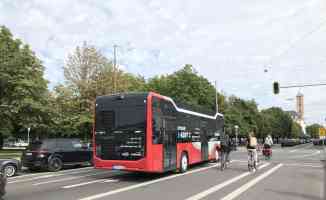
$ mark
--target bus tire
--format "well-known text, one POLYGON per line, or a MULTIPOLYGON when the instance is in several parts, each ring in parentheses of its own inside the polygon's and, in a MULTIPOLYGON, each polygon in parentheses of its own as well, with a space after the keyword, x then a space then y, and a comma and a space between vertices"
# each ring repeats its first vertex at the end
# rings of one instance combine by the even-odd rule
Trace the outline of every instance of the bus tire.
POLYGON ((180 165, 180 172, 183 173, 187 171, 188 170, 189 162, 187 154, 184 152, 181 154, 180 165))

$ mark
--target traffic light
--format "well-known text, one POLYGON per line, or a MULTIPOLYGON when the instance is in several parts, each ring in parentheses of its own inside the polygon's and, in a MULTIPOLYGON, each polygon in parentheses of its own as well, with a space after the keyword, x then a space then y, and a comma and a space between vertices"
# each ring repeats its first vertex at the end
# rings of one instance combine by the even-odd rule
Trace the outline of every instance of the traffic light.
POLYGON ((279 89, 280 91, 279 84, 278 82, 274 82, 273 85, 273 90, 274 94, 279 94, 279 89))

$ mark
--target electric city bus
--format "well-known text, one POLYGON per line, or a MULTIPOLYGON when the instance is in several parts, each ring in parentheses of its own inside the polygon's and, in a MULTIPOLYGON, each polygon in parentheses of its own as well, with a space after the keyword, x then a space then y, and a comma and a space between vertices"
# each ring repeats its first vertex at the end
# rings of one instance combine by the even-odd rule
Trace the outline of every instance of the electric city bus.
POLYGON ((218 113, 213 116, 188 110, 181 108, 170 98, 153 92, 147 93, 135 93, 106 96, 97 97, 95 104, 95 124, 93 132, 93 155, 95 168, 132 171, 151 172, 160 173, 175 170, 182 172, 186 171, 190 165, 197 163, 216 159, 218 155, 216 148, 218 144, 218 137, 224 129, 224 116, 218 113))

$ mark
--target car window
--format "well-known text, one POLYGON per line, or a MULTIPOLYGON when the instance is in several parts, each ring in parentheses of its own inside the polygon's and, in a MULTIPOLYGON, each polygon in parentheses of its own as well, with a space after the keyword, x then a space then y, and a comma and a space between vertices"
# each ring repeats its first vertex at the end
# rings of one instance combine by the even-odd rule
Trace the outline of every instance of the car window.
POLYGON ((60 140, 62 141, 58 142, 59 146, 59 149, 62 151, 73 151, 74 149, 70 140, 60 140))
POLYGON ((76 141, 74 140, 71 142, 72 144, 73 149, 78 150, 82 149, 82 143, 80 141, 76 141))

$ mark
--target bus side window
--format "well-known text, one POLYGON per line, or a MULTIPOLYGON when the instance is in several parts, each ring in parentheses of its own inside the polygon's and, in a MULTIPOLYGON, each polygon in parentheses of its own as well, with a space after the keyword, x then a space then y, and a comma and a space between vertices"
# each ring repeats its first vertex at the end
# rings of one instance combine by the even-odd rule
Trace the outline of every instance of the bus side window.
POLYGON ((155 144, 162 144, 162 142, 163 136, 162 138, 163 131, 163 127, 161 113, 160 104, 160 100, 154 97, 153 100, 153 114, 152 125, 153 129, 152 134, 152 143, 155 144))

